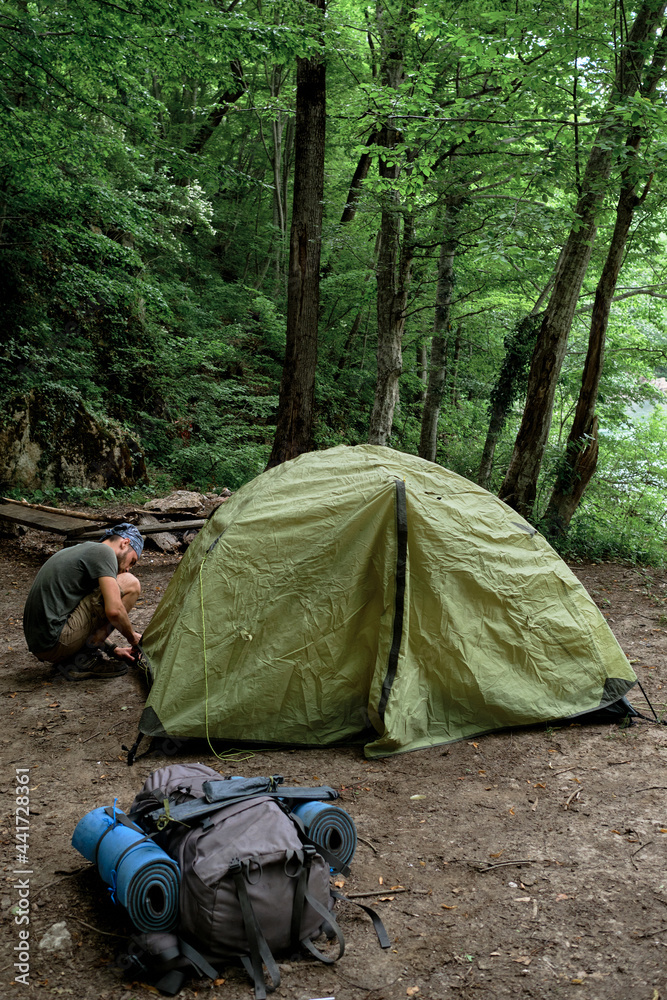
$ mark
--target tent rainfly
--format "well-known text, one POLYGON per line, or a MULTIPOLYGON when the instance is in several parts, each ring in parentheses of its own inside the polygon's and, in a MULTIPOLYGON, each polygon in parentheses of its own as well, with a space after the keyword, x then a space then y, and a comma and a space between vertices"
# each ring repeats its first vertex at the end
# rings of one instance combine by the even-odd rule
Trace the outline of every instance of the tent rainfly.
POLYGON ((360 445, 305 454, 256 477, 214 512, 189 548, 170 583, 142 641, 152 685, 139 727, 145 735, 323 746, 351 738, 370 726, 373 732, 364 752, 371 758, 438 745, 501 728, 580 715, 616 703, 636 682, 635 674, 596 605, 559 556, 529 523, 483 488, 435 464, 383 447, 360 445))

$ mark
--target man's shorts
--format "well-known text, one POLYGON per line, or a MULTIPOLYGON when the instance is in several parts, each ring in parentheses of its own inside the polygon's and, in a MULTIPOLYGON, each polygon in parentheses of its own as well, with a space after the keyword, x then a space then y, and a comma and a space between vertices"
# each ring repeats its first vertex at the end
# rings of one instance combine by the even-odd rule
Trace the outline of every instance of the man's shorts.
MULTIPOLYGON (((40 660, 51 663, 59 662, 72 656, 85 646, 90 636, 108 622, 104 605, 104 600, 99 587, 85 597, 69 616, 63 628, 57 644, 50 650, 37 654, 40 660)), ((121 598, 125 594, 121 588, 121 598)))

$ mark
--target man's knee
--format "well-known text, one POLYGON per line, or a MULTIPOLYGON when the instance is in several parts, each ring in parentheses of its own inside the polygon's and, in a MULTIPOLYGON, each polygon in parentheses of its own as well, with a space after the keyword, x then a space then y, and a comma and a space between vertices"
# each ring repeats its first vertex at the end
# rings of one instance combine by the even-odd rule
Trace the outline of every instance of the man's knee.
POLYGON ((129 572, 125 572, 118 575, 117 580, 123 599, 127 595, 135 599, 141 594, 141 585, 139 579, 129 572))

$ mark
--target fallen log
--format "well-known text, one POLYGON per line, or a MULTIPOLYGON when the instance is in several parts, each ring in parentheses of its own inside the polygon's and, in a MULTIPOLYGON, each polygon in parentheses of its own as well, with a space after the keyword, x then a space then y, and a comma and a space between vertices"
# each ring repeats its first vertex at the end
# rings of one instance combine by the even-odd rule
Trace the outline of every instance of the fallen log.
POLYGON ((157 548, 166 553, 175 553, 179 548, 180 542, 174 535, 165 530, 165 526, 159 522, 157 518, 149 514, 143 514, 137 518, 137 526, 141 532, 146 527, 159 526, 159 531, 153 531, 150 535, 150 540, 157 548))
POLYGON ((102 521, 112 520, 108 516, 95 517, 65 508, 57 508, 39 504, 32 504, 23 499, 17 500, 5 497, 1 498, 5 503, 14 504, 26 508, 57 514, 68 517, 72 517, 85 520, 89 522, 102 521))
MULTIPOLYGON (((154 523, 137 524, 141 534, 146 536, 165 531, 167 532, 193 530, 201 529, 206 522, 206 518, 200 518, 180 521, 170 521, 164 522, 154 519, 154 523)), ((99 538, 102 527, 96 530, 89 530, 85 527, 83 533, 78 533, 74 534, 70 532, 68 537, 77 542, 82 541, 95 540, 99 538)), ((118 523, 117 520, 113 523, 118 523)))

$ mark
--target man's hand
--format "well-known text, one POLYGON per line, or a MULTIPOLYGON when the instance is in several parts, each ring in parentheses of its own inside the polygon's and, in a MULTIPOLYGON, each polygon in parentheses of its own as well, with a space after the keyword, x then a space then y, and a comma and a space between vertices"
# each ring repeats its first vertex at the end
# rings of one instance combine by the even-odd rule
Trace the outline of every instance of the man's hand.
POLYGON ((116 647, 113 655, 119 659, 134 663, 139 659, 139 651, 138 647, 142 639, 142 635, 136 632, 133 632, 133 645, 130 647, 116 647))
POLYGON ((98 581, 104 602, 105 611, 108 621, 135 647, 141 640, 141 634, 135 631, 122 600, 119 586, 117 580, 111 577, 100 577, 98 581))
POLYGON ((138 651, 135 647, 117 647, 114 651, 113 655, 120 660, 126 661, 133 664, 137 661, 138 651))

